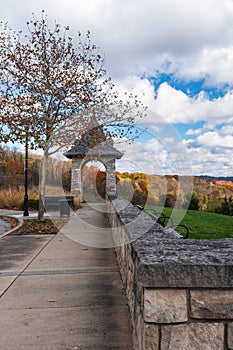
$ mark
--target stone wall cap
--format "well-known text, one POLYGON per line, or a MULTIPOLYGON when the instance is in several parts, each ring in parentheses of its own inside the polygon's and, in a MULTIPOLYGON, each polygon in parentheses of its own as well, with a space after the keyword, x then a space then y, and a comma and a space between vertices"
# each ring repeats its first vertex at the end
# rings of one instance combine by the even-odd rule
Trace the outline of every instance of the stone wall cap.
POLYGON ((177 287, 189 287, 198 288, 202 287, 217 288, 227 288, 233 286, 233 239, 207 240, 178 239, 179 236, 175 235, 171 230, 166 232, 166 229, 159 225, 154 221, 154 226, 151 217, 143 215, 138 217, 140 210, 118 196, 112 203, 120 221, 124 227, 131 244, 136 267, 137 280, 146 287, 164 287, 168 288, 177 287), (146 228, 147 223, 149 227, 148 232, 146 228))
POLYGON ((200 287, 225 288, 233 286, 233 239, 211 240, 175 240, 177 239, 151 240, 148 242, 142 239, 132 243, 132 247, 135 255, 135 260, 137 264, 137 278, 142 284, 148 287, 200 287))

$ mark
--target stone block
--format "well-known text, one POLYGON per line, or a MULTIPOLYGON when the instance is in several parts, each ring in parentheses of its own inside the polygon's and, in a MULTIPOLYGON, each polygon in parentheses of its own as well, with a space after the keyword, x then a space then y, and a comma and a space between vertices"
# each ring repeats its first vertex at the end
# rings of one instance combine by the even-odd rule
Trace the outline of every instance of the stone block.
POLYGON ((233 290, 209 290, 205 291, 191 291, 191 317, 201 319, 201 318, 210 319, 233 319, 233 290))
POLYGON ((144 319, 146 322, 163 323, 170 323, 183 322, 187 321, 187 305, 186 290, 163 290, 149 289, 145 289, 144 296, 144 319))
POLYGON ((231 324, 228 324, 228 337, 227 341, 228 347, 229 350, 233 350, 233 323, 229 323, 231 324))
POLYGON ((224 350, 224 325, 222 324, 214 323, 210 324, 206 323, 194 323, 192 324, 179 325, 169 326, 162 326, 161 350, 224 350))
POLYGON ((152 324, 149 324, 145 325, 145 350, 158 350, 159 348, 159 331, 158 326, 152 324))
POLYGON ((233 249, 233 239, 211 240, 207 241, 203 240, 166 239, 166 232, 163 232, 164 239, 156 237, 159 235, 157 228, 154 233, 148 234, 144 236, 140 239, 131 243, 136 253, 138 270, 137 275, 138 281, 148 287, 167 288, 233 288, 233 257, 232 253, 233 249))

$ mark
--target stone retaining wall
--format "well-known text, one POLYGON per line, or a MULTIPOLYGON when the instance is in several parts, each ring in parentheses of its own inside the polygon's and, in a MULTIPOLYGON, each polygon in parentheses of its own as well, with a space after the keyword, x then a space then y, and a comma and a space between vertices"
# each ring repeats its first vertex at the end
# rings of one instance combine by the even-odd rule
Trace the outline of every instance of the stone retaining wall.
POLYGON ((148 215, 121 198, 117 198, 108 202, 109 218, 112 226, 117 256, 121 271, 122 277, 126 290, 134 333, 134 350, 233 350, 233 239, 213 240, 185 240, 171 229, 165 230, 148 215))

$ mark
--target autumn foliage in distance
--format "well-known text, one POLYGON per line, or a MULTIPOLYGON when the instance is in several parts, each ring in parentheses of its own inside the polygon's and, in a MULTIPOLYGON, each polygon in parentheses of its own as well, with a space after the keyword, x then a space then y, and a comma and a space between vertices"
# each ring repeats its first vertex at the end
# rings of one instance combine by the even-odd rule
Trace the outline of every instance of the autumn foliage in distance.
MULTIPOLYGON (((181 192, 177 199, 179 177, 175 175, 157 176, 159 175, 149 175, 142 173, 130 173, 126 172, 122 173, 116 172, 117 189, 119 194, 129 200, 134 204, 146 205, 163 205, 167 207, 173 207, 178 201, 180 209, 186 204, 186 194, 181 192)), ((229 215, 233 215, 233 182, 224 180, 208 180, 193 177, 193 185, 189 209, 213 212, 229 215)), ((0 147, 0 207, 22 207, 23 196, 24 155, 16 150, 10 150, 5 147, 0 147), (20 192, 22 190, 21 196, 16 202, 12 199, 11 203, 7 203, 7 198, 13 193, 16 197, 20 192), (8 190, 8 196, 4 195, 8 190)), ((91 163, 87 163, 83 170, 84 199, 91 202, 100 200, 105 198, 106 190, 106 172, 95 165, 91 163)), ((62 176, 62 183, 65 193, 70 194, 71 166, 71 161, 58 161, 49 157, 48 166, 48 174, 47 183, 49 191, 56 188, 62 176)), ((34 209, 32 200, 38 201, 39 174, 41 161, 41 157, 34 154, 29 154, 29 186, 31 190, 31 194, 29 198, 32 204, 32 209, 34 209)))

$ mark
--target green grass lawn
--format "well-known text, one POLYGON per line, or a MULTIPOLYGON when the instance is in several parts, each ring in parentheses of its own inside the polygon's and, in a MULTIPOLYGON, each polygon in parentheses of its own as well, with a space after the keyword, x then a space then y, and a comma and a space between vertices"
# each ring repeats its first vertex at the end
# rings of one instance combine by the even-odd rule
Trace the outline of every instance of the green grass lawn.
MULTIPOLYGON (((166 216, 172 216, 174 224, 178 223, 185 224, 189 229, 189 239, 214 239, 229 238, 233 238, 233 217, 219 214, 190 210, 187 211, 180 209, 165 208, 161 209, 157 207, 150 206, 145 207, 152 212, 162 210, 162 213, 166 216)), ((184 235, 184 229, 178 227, 174 229, 184 235)))

